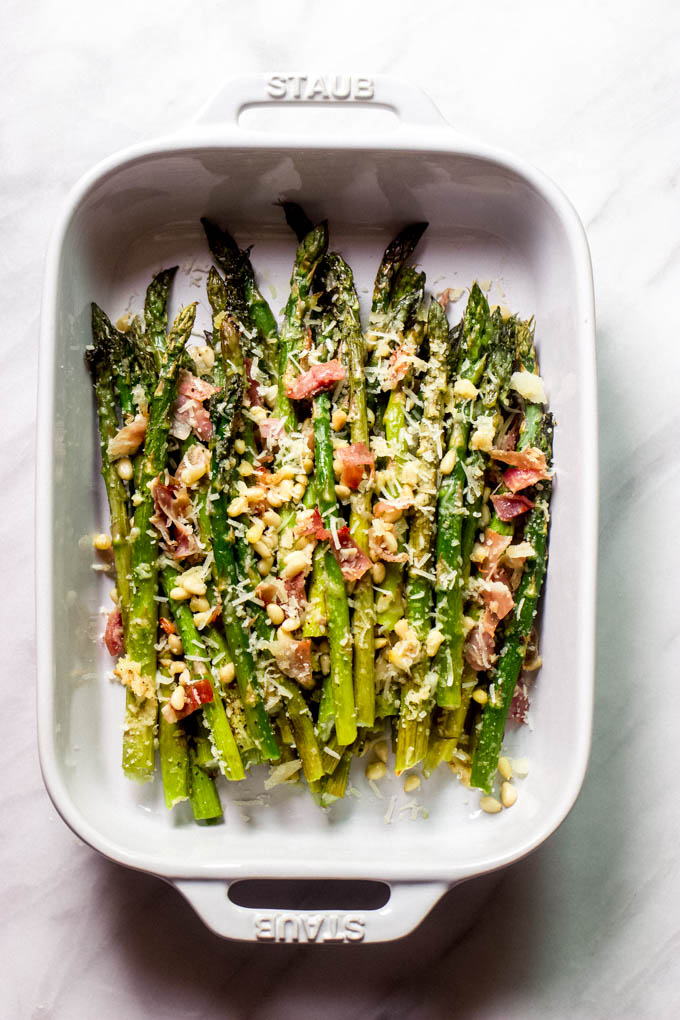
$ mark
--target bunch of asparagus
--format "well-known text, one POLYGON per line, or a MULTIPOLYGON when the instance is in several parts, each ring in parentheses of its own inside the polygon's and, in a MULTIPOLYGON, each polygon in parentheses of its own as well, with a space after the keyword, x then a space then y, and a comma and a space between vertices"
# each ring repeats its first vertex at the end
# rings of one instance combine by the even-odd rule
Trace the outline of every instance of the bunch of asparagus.
POLYGON ((86 350, 98 407, 102 470, 110 507, 111 534, 95 538, 97 548, 112 555, 117 583, 105 637, 126 695, 122 769, 132 780, 151 780, 158 748, 167 808, 188 799, 199 822, 223 816, 214 777, 241 780, 253 764, 271 763, 270 783, 303 778, 324 806, 345 793, 352 761, 391 727, 397 775, 420 765, 425 775, 446 761, 466 784, 492 792, 508 715, 523 711, 521 671, 538 665, 533 626, 547 561, 552 427, 537 366, 532 324, 490 307, 478 284, 472 286, 462 322, 449 329, 446 292, 438 302, 425 294, 425 275, 408 264, 426 224, 410 225, 387 247, 377 273, 367 329, 364 333, 351 269, 339 254, 329 251, 327 223, 315 225, 291 202, 283 210, 299 240, 281 329, 257 285, 250 257, 224 229, 202 221, 215 264, 206 280, 213 325, 202 344, 190 346, 197 307, 184 307, 168 330, 168 296, 176 269, 163 270, 148 286, 143 315, 113 324, 96 304, 92 306, 93 345, 86 350))

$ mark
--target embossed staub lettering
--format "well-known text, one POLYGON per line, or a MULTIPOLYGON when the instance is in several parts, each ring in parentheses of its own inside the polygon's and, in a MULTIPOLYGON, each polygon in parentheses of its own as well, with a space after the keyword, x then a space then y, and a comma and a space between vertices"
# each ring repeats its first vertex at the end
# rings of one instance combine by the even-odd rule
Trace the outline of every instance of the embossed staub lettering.
POLYGON ((254 933, 257 941, 274 941, 290 943, 304 942, 309 943, 333 943, 362 941, 365 936, 365 917, 361 914, 335 914, 258 913, 255 917, 254 926, 254 933))
POLYGON ((267 80, 267 93, 270 98, 280 100, 311 101, 368 101, 374 99, 374 83, 371 78, 358 76, 332 75, 313 76, 299 75, 273 74, 267 80))

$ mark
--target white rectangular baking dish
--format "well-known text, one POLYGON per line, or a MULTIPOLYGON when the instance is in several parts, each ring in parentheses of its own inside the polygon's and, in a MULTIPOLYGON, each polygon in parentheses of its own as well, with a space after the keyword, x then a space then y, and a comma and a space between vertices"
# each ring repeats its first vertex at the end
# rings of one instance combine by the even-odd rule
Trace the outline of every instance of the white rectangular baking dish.
POLYGON ((38 715, 41 764, 48 791, 62 818, 83 840, 113 860, 172 880, 210 926, 220 934, 241 939, 322 941, 387 940, 408 933, 452 884, 513 862, 539 845, 562 822, 579 793, 587 762, 591 731, 597 494, 594 316, 591 271, 586 239, 576 213, 560 191, 541 174, 510 156, 456 135, 422 93, 388 78, 358 79, 259 75, 227 85, 190 126, 167 138, 137 146, 104 161, 81 180, 70 195, 51 242, 46 269, 41 337, 37 506, 38 715), (492 280, 490 298, 536 320, 541 367, 557 422, 550 564, 542 620, 543 666, 533 698, 533 728, 510 737, 510 753, 528 756, 531 764, 516 806, 498 816, 479 815, 477 794, 464 790, 444 767, 419 790, 416 820, 399 783, 381 785, 382 801, 365 783, 360 763, 352 777, 361 797, 349 797, 325 814, 296 788, 277 788, 258 803, 262 777, 225 789, 226 825, 199 830, 181 810, 166 813, 158 782, 140 789, 124 779, 119 763, 123 692, 104 678, 111 664, 98 639, 110 584, 92 569, 91 534, 106 527, 105 498, 100 483, 91 387, 82 355, 89 338, 89 302, 95 300, 117 318, 131 299, 140 308, 147 279, 162 266, 180 263, 174 305, 201 297, 209 259, 198 221, 203 214, 227 224, 242 245, 254 244, 252 257, 266 294, 278 311, 284 302, 294 246, 275 200, 299 199, 312 217, 330 219, 332 245, 342 251, 353 267, 364 306, 384 244, 409 220, 431 222, 417 255, 433 291, 492 280), (250 910, 229 900, 229 883, 242 878, 371 879, 390 883, 392 897, 381 910, 350 914, 250 910), (281 106, 323 103, 327 113, 314 133, 284 130, 281 106), (274 127, 264 133, 238 124, 246 107, 278 104, 274 127), (364 133, 361 122, 371 104, 392 113, 392 123, 364 133))

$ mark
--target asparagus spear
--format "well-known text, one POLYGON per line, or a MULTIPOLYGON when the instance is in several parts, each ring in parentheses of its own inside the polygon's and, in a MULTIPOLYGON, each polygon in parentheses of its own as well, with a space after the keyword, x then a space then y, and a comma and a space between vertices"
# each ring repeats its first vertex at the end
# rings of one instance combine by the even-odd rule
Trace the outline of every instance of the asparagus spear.
POLYGON ((139 501, 135 511, 136 537, 132 545, 132 594, 126 645, 128 658, 139 669, 138 678, 126 688, 126 712, 123 745, 123 768, 128 777, 146 782, 154 776, 154 736, 157 706, 156 689, 156 656, 157 604, 154 597, 157 589, 158 534, 150 523, 155 508, 151 485, 165 466, 171 407, 174 400, 182 352, 193 327, 196 307, 193 303, 180 311, 169 334, 157 386, 152 398, 140 472, 139 501))
POLYGON ((146 291, 144 309, 145 332, 155 354, 156 371, 160 371, 161 363, 165 351, 168 322, 168 300, 169 290, 178 268, 177 266, 162 271, 155 276, 146 291))
MULTIPOLYGON (((162 778, 166 807, 170 809, 180 802, 188 799, 190 793, 191 781, 189 762, 189 755, 185 730, 180 722, 170 723, 160 712, 159 719, 159 752, 162 778)), ((162 700, 168 700, 173 689, 168 681, 160 686, 162 700)))
MULTIPOLYGON (((350 267, 337 255, 333 261, 334 283, 340 297, 341 313, 342 352, 350 386, 349 411, 350 436, 352 444, 361 443, 368 447, 369 436, 364 368, 366 348, 360 320, 359 304, 350 267)), ((372 576, 368 572, 356 582, 353 594, 352 634, 354 651, 354 690, 357 726, 372 727, 375 719, 375 694, 374 671, 375 642, 374 633, 375 619, 372 576)), ((372 499, 370 488, 365 485, 351 495, 350 533, 363 553, 368 554, 368 537, 372 499)))
POLYGON ((102 476, 104 480, 110 511, 111 531, 118 596, 124 626, 126 633, 131 599, 131 549, 129 539, 130 529, 126 486, 119 476, 116 466, 108 457, 108 442, 116 435, 118 428, 115 393, 115 379, 112 358, 112 335, 109 321, 101 309, 92 303, 92 330, 93 344, 86 349, 86 361, 93 379, 98 413, 102 476))
POLYGON ((441 440, 447 382, 448 325, 444 311, 437 301, 430 304, 427 328, 429 347, 428 368, 422 383, 423 417, 417 454, 418 486, 410 532, 410 562, 408 584, 408 624, 423 648, 420 657, 413 665, 409 681, 404 685, 397 736, 395 771, 399 774, 417 763, 426 754, 433 700, 430 664, 424 648, 431 626, 432 592, 430 580, 422 573, 431 570, 435 537, 436 485, 438 450, 441 440))
MULTIPOLYGON (((479 738, 472 762, 471 785, 490 793, 498 762, 506 723, 516 685, 524 660, 527 644, 535 616, 547 565, 547 547, 551 480, 536 483, 534 506, 527 515, 524 531, 524 540, 530 543, 534 551, 534 557, 527 560, 520 584, 515 596, 515 607, 512 620, 506 629, 503 646, 492 679, 491 695, 483 711, 479 738)), ((536 443, 546 456, 546 462, 551 463, 553 423, 551 414, 544 414, 536 443)))
POLYGON ((465 509, 466 465, 467 450, 474 396, 485 366, 489 314, 488 303, 476 282, 472 287, 466 309, 458 368, 458 395, 454 401, 455 416, 448 449, 440 467, 441 479, 438 504, 436 610, 437 629, 445 636, 436 657, 435 666, 438 674, 437 701, 440 706, 454 708, 459 705, 463 664, 463 598, 464 580, 462 544, 465 509), (474 387, 467 393, 461 385, 464 380, 474 387))

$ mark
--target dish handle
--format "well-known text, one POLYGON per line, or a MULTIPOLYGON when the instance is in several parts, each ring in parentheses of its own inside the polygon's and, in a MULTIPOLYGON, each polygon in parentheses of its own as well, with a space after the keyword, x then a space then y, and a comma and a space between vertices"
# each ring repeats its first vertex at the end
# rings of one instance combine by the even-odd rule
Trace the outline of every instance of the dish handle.
POLYGON ((401 127, 450 127, 432 100, 421 89, 407 81, 378 73, 372 76, 288 73, 253 73, 226 82, 196 115, 195 122, 204 125, 216 124, 238 126, 240 117, 244 110, 254 107, 298 106, 342 106, 349 109, 356 108, 376 107, 393 111, 401 127))
POLYGON ((288 910, 245 907, 234 903, 229 896, 230 883, 217 880, 190 880, 179 879, 171 881, 209 928, 222 937, 236 940, 267 943, 329 944, 390 941, 407 935, 417 927, 452 885, 444 882, 407 882, 387 883, 390 890, 389 900, 381 908, 364 910, 288 910))

